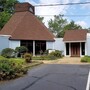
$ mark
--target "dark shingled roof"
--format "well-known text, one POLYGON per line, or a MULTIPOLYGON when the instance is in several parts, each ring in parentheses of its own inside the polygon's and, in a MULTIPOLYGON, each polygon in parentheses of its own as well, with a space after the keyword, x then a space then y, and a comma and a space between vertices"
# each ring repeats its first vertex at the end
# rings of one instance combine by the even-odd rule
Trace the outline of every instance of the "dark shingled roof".
POLYGON ((0 34, 7 35, 11 35, 11 38, 9 39, 22 40, 52 40, 50 41, 54 40, 54 35, 50 32, 49 31, 44 25, 45 24, 43 24, 36 18, 37 17, 30 12, 28 11, 24 11, 22 12, 16 12, 7 23, 0 32, 0 34))
POLYGON ((63 41, 85 41, 86 40, 87 30, 67 30, 64 35, 63 41))

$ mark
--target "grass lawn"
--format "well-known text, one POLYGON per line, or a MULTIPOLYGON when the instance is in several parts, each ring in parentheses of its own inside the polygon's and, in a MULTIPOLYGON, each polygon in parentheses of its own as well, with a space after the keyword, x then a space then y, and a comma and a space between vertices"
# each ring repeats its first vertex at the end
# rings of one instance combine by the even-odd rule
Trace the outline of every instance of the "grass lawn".
POLYGON ((90 56, 85 56, 81 58, 81 62, 86 62, 90 63, 90 56))

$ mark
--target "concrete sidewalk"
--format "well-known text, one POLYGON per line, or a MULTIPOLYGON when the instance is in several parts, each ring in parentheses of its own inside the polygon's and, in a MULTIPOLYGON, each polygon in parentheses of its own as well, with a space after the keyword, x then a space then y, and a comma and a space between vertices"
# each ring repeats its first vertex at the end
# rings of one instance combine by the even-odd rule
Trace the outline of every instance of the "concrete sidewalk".
POLYGON ((52 60, 48 61, 44 60, 43 62, 46 64, 90 64, 90 63, 87 63, 81 62, 81 57, 64 57, 62 58, 61 58, 57 60, 52 60))

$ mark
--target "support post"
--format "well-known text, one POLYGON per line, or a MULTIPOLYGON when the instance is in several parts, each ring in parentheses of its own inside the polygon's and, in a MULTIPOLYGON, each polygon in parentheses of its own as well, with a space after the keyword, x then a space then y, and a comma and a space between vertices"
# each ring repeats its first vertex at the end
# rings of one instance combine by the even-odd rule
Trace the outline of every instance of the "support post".
POLYGON ((69 43, 69 55, 71 58, 71 43, 69 43))
POLYGON ((82 56, 82 52, 81 43, 80 41, 80 58, 82 56))
POLYGON ((33 56, 35 56, 35 41, 33 41, 33 56))

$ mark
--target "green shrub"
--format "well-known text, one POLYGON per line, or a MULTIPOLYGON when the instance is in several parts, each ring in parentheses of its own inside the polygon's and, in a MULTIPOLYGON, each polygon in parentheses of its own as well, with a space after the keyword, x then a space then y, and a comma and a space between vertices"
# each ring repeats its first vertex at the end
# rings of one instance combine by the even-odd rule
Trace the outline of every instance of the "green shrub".
POLYGON ((32 59, 32 55, 29 53, 25 53, 24 56, 25 60, 27 63, 31 63, 32 59))
POLYGON ((18 55, 16 56, 21 57, 21 54, 23 54, 27 52, 28 51, 27 47, 23 46, 19 46, 21 47, 16 47, 15 50, 18 55))
POLYGON ((48 55, 49 50, 45 50, 44 55, 48 55))
POLYGON ((3 57, 10 58, 15 56, 14 51, 14 50, 10 48, 6 48, 2 50, 1 54, 3 57))
POLYGON ((41 56, 34 56, 33 55, 32 60, 41 60, 41 56))
POLYGON ((55 56, 51 55, 42 55, 41 57, 40 55, 40 60, 55 60, 57 58, 55 56))
POLYGON ((54 50, 56 51, 50 53, 49 55, 57 57, 57 58, 62 57, 62 52, 58 50, 54 50))
POLYGON ((22 76, 22 75, 27 73, 27 69, 22 67, 21 65, 17 64, 14 63, 14 62, 7 60, 2 60, 4 59, 0 60, 0 80, 5 80, 14 79, 14 78, 22 76))
POLYGON ((0 56, 0 60, 6 60, 8 59, 2 56, 0 56))
POLYGON ((81 62, 90 62, 90 56, 85 56, 81 58, 81 62))
POLYGON ((52 55, 48 55, 47 58, 48 56, 48 60, 55 60, 56 58, 56 56, 52 55))
POLYGON ((27 47, 23 46, 19 46, 21 47, 16 47, 15 51, 17 52, 24 53, 28 51, 27 47))
POLYGON ((25 64, 25 60, 21 58, 10 58, 9 61, 13 62, 13 63, 21 65, 25 64))
POLYGON ((40 60, 46 60, 46 56, 45 55, 41 55, 40 58, 40 60))
POLYGON ((55 60, 57 58, 55 56, 51 55, 43 55, 39 56, 35 56, 31 58, 34 60, 55 60))

